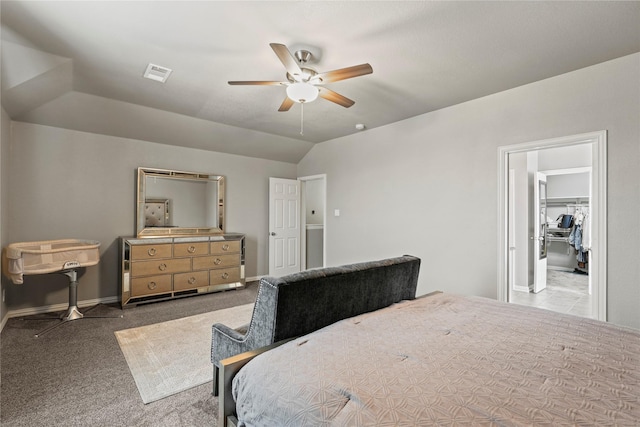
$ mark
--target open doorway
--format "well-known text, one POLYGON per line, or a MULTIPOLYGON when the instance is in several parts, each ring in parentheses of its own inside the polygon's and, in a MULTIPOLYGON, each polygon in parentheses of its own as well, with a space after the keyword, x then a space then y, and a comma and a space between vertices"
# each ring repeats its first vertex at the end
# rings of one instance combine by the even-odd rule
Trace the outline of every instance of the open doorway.
POLYGON ((302 227, 301 234, 301 258, 303 270, 314 268, 324 267, 326 258, 325 231, 326 205, 326 174, 298 178, 302 185, 301 190, 302 199, 301 204, 302 227))
POLYGON ((508 146, 500 148, 500 190, 499 199, 500 242, 498 299, 505 301, 535 306, 606 321, 606 131, 508 146), (575 238, 584 231, 588 240, 583 241, 575 238))

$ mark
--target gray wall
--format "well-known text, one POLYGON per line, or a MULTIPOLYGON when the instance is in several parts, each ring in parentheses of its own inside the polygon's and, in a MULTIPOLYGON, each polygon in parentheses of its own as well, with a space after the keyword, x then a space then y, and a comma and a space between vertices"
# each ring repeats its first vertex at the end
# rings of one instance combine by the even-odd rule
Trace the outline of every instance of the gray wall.
MULTIPOLYGON (((556 175, 548 175, 547 178, 548 191, 547 196, 549 198, 558 198, 577 197, 586 198, 588 203, 590 182, 590 172, 583 172, 579 173, 556 175)), ((567 213, 566 210, 562 213, 567 213)), ((551 215, 548 216, 552 217, 556 219, 551 215)))
MULTIPOLYGON (((0 121, 0 213, 0 245, 3 249, 9 242, 7 237, 8 223, 9 191, 8 192, 9 162, 9 148, 11 121, 6 112, 2 107, 0 121)), ((2 296, 6 287, 10 281, 3 276, 5 275, 0 275, 0 322, 4 321, 8 310, 6 302, 2 300, 2 296)))
POLYGON ((307 227, 306 232, 306 269, 323 267, 323 235, 324 231, 322 227, 319 228, 315 227, 307 227))
POLYGON ((304 182, 304 198, 306 221, 307 224, 324 224, 324 180, 318 179, 314 180, 309 180, 304 182))
POLYGON ((640 328, 640 224, 640 167, 640 53, 594 66, 357 134, 316 145, 298 165, 298 176, 327 173, 327 266, 412 253, 423 259, 418 290, 420 294, 437 290, 497 298, 498 233, 497 229, 498 147, 507 145, 601 130, 608 130, 608 314, 610 322, 640 328), (333 216, 334 209, 340 209, 340 217, 333 216))
POLYGON ((585 167, 590 167, 592 163, 592 148, 590 144, 585 144, 581 145, 564 147, 558 147, 550 149, 546 149, 538 151, 538 167, 540 171, 576 168, 585 167))
MULTIPOLYGON (((9 189, 5 191, 5 171, 3 170, 2 204, 4 211, 1 219, 11 225, 3 228, 3 243, 68 238, 94 239, 101 242, 101 260, 99 266, 87 268, 86 275, 80 278, 79 301, 118 295, 118 237, 135 233, 135 195, 136 169, 140 166, 226 175, 226 231, 246 233, 246 276, 253 277, 267 273, 268 227, 268 177, 273 176, 288 178, 296 178, 296 165, 287 163, 166 145, 17 122, 13 122, 13 133, 10 146, 9 189)), ((5 284, 9 310, 67 302, 66 278, 61 275, 40 276, 26 276, 24 285, 5 284)), ((3 155, 6 144, 3 125, 3 155)))

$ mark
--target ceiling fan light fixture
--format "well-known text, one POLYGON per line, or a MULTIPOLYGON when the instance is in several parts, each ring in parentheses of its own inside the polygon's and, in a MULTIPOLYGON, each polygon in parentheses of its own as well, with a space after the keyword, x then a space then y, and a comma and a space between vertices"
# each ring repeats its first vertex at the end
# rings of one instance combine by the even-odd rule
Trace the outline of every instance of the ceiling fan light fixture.
POLYGON ((317 87, 311 84, 298 82, 299 83, 293 83, 287 86, 286 92, 288 97, 292 100, 298 103, 308 103, 314 101, 318 97, 319 91, 317 87))

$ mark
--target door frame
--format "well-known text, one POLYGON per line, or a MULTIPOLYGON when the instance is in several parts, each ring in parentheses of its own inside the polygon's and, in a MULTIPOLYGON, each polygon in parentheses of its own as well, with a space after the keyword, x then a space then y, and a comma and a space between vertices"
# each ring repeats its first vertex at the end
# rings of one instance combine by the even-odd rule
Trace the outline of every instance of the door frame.
POLYGON ((547 176, 542 172, 538 171, 535 173, 534 188, 534 232, 532 237, 534 241, 534 261, 533 292, 537 293, 546 288, 547 276, 547 267, 548 257, 547 259, 548 244, 546 232, 547 227, 546 222, 546 218, 548 214, 547 197, 547 176), (545 200, 544 207, 544 217, 541 211, 541 200, 543 196, 545 200), (542 194, 542 183, 544 183, 544 196, 542 194), (544 252, 544 256, 541 256, 542 249, 544 252))
POLYGON ((592 311, 598 320, 607 321, 607 196, 607 130, 593 132, 498 147, 499 174, 498 185, 498 272, 497 296, 499 301, 508 302, 511 290, 509 288, 509 214, 509 154, 591 143, 592 147, 592 163, 590 212, 596 215, 596 219, 591 221, 592 233, 592 245, 590 259, 590 272, 593 282, 593 296, 594 306, 592 311))

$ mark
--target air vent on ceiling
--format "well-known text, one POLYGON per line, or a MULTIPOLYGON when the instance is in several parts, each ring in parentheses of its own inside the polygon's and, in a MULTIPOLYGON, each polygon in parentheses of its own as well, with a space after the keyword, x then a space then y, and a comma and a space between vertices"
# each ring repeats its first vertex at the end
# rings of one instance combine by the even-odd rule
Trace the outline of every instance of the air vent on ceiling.
POLYGON ((150 63, 149 63, 143 75, 146 78, 164 83, 170 75, 172 71, 171 69, 150 63))

